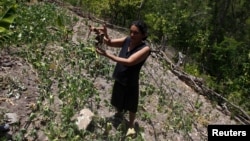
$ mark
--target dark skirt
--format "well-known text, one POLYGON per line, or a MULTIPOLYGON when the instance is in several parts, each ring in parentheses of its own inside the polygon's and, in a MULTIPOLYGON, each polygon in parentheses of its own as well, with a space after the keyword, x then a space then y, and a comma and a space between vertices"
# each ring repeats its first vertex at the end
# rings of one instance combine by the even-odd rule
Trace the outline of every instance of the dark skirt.
POLYGON ((139 85, 131 86, 130 85, 126 86, 123 85, 117 81, 114 82, 114 83, 112 95, 111 100, 111 104, 115 107, 120 111, 129 111, 135 113, 137 112, 139 97, 139 85))

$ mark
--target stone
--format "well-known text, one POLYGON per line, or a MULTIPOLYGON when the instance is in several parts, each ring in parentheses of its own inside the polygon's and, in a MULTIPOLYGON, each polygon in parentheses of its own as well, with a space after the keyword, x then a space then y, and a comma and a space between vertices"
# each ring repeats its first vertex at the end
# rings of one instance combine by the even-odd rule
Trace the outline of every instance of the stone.
POLYGON ((92 121, 92 117, 95 115, 88 109, 82 109, 80 112, 79 117, 78 115, 76 123, 77 125, 79 130, 83 129, 85 130, 91 122, 92 121))
POLYGON ((20 119, 18 115, 15 113, 6 113, 5 116, 9 123, 9 124, 13 124, 19 122, 19 118, 20 119))

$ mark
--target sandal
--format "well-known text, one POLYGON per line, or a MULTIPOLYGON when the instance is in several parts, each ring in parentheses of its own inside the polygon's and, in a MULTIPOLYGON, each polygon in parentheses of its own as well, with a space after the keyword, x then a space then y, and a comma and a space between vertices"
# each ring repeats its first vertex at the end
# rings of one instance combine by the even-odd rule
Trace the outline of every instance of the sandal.
POLYGON ((135 138, 136 132, 134 128, 128 128, 128 130, 126 134, 126 138, 127 137, 129 136, 133 138, 134 136, 135 138))

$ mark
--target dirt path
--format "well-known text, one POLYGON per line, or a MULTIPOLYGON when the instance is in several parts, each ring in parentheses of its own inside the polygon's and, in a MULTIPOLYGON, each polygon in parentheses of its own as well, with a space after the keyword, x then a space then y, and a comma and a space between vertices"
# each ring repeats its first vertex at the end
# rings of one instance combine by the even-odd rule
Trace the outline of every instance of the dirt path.
MULTIPOLYGON (((0 118, 0 123, 7 123, 11 125, 15 124, 19 121, 23 128, 28 130, 29 126, 28 118, 34 109, 39 96, 38 86, 39 80, 37 75, 31 65, 21 58, 6 54, 5 52, 1 52, 0 55, 0 118), (9 114, 10 116, 5 117, 9 114)), ((20 129, 12 128, 9 133, 10 134, 14 133, 20 129)))

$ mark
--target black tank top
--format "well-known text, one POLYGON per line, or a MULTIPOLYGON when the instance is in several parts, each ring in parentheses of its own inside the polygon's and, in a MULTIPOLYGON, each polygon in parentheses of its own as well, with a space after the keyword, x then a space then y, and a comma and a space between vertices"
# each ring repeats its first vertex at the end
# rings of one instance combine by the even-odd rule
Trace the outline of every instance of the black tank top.
MULTIPOLYGON (((146 59, 137 64, 132 66, 126 66, 119 63, 116 64, 113 74, 113 77, 114 79, 122 84, 128 86, 126 85, 134 86, 139 84, 139 75, 142 65, 145 63, 146 59)), ((127 37, 120 51, 119 56, 120 57, 124 58, 128 58, 133 54, 143 48, 147 46, 145 43, 140 44, 130 51, 128 51, 128 48, 131 41, 130 37, 127 37)))

